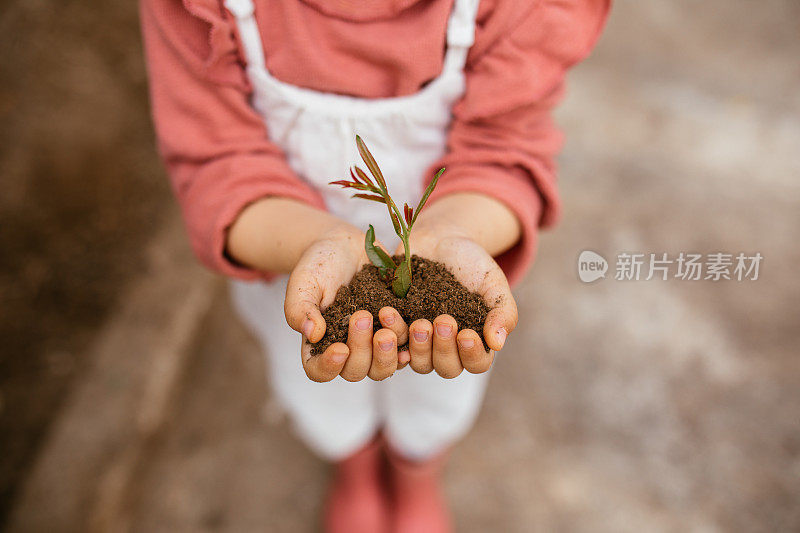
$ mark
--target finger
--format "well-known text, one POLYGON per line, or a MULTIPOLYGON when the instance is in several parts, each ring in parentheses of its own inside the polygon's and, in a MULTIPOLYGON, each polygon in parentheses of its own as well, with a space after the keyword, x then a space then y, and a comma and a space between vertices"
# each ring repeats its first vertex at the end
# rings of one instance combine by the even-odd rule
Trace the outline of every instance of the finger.
POLYGON ((396 371, 398 362, 397 355, 397 338, 393 331, 384 328, 379 330, 374 334, 372 344, 372 363, 368 374, 371 379, 378 381, 382 380, 390 376, 396 371))
POLYGON ((429 373, 433 370, 432 351, 432 346, 433 326, 430 321, 423 319, 418 319, 412 323, 409 329, 409 342, 410 364, 413 370, 418 373, 425 374, 429 373))
POLYGON ((397 369, 399 370, 406 367, 410 361, 410 353, 408 349, 398 352, 398 365, 397 369))
POLYGON ((387 306, 380 309, 379 313, 379 320, 384 327, 393 331, 397 338, 398 346, 402 346, 408 342, 408 328, 404 320, 401 316, 398 311, 391 307, 387 306))
POLYGON ((349 321, 347 344, 350 353, 348 358, 341 373, 342 377, 348 381, 359 381, 365 378, 369 371, 372 360, 372 347, 373 317, 368 311, 360 310, 352 314, 349 321))
POLYGON ((320 355, 310 355, 310 346, 305 340, 302 352, 303 358, 303 367, 310 380, 317 382, 328 382, 335 378, 341 371, 348 357, 349 353, 347 345, 340 343, 335 343, 330 346, 320 355))
POLYGON ((482 292, 484 300, 491 310, 488 314, 484 326, 484 337, 490 349, 498 351, 504 346, 507 337, 515 328, 518 322, 518 309, 504 274, 499 268, 493 270, 487 275, 482 292))
POLYGON ((459 356, 463 367, 469 372, 475 374, 482 373, 488 371, 493 361, 494 355, 493 350, 486 351, 478 334, 473 329, 465 329, 457 333, 457 339, 459 356))
POLYGON ((315 282, 309 280, 302 272, 292 274, 288 282, 284 306, 285 317, 289 326, 296 331, 300 332, 312 343, 318 342, 324 335, 326 328, 325 322, 320 311, 319 304, 321 300, 321 292, 315 282))
POLYGON ((441 315, 434 320, 433 326, 432 359, 434 368, 441 377, 449 379, 457 377, 462 372, 463 368, 458 353, 456 342, 457 323, 453 317, 449 315, 441 315))
POLYGON ((516 305, 514 302, 513 309, 502 307, 493 309, 488 313, 484 327, 484 337, 489 348, 496 351, 500 351, 503 347, 506 341, 508 334, 516 327, 517 321, 517 316, 516 305))

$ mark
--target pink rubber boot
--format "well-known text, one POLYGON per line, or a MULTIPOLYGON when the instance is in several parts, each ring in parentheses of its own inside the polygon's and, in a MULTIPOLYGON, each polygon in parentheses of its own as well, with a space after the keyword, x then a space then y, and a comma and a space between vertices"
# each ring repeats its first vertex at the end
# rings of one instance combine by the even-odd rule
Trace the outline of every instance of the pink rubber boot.
POLYGON ((446 451, 430 459, 423 461, 412 461, 402 457, 387 447, 387 454, 389 465, 392 494, 392 519, 391 532, 396 533, 449 533, 453 531, 451 518, 441 485, 442 472, 448 455, 446 451))
POLYGON ((324 528, 327 533, 384 533, 389 531, 389 514, 387 488, 384 477, 384 459, 380 441, 377 437, 373 442, 335 465, 335 471, 324 510, 324 528))

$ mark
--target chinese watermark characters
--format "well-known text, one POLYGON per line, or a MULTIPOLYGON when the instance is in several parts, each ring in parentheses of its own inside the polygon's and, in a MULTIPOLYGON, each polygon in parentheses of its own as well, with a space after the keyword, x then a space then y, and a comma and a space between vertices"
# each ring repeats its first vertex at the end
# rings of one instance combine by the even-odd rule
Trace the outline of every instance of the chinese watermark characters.
MULTIPOLYGON (((763 258, 759 251, 751 255, 740 252, 738 254, 719 252, 705 254, 683 252, 673 255, 666 253, 645 253, 623 252, 617 255, 614 267, 614 279, 618 281, 663 280, 675 279, 685 281, 756 281, 759 276, 759 271, 763 258)), ((578 260, 578 274, 581 281, 588 283, 604 277, 610 266, 605 258, 595 252, 586 250, 581 253, 578 260)))

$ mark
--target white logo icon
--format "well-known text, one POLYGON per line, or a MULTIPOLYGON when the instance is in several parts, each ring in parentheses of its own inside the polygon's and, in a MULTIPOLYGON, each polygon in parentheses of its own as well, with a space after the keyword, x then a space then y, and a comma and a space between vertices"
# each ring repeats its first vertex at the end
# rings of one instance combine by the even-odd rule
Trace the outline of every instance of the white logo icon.
POLYGON ((608 269, 608 262, 600 255, 592 251, 586 250, 582 251, 578 259, 578 275, 581 281, 585 283, 589 283, 601 278, 605 278, 605 274, 608 269))

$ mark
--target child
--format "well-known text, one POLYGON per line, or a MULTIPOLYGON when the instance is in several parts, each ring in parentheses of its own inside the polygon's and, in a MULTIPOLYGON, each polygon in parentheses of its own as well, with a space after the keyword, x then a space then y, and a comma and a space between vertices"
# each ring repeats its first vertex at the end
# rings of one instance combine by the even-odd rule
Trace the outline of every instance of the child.
POLYGON ((517 281, 532 263, 538 226, 552 224, 559 212, 554 159, 561 141, 549 115, 562 93, 566 69, 589 54, 609 9, 604 0, 243 0, 141 0, 142 19, 159 147, 181 205, 194 249, 206 264, 231 278, 235 306, 266 349, 271 383, 305 444, 337 465, 323 520, 328 531, 448 531, 451 526, 438 482, 446 450, 470 428, 479 408, 493 358, 517 323, 516 306, 507 281, 517 281), (381 329, 372 335, 372 315, 362 310, 351 315, 347 343, 336 343, 319 356, 311 356, 305 341, 298 361, 298 335, 315 343, 326 331, 320 312, 366 261, 363 230, 372 222, 383 238, 393 235, 382 206, 349 200, 349 194, 326 183, 344 176, 357 158, 354 137, 358 132, 378 159, 397 202, 414 204, 436 168, 448 167, 412 234, 412 252, 447 264, 465 286, 481 293, 492 308, 483 331, 491 351, 486 354, 475 331, 460 331, 448 315, 407 325, 391 307, 380 310, 381 329), (388 457, 388 482, 381 477, 382 458, 388 457), (396 351, 408 341, 408 351, 396 351))

